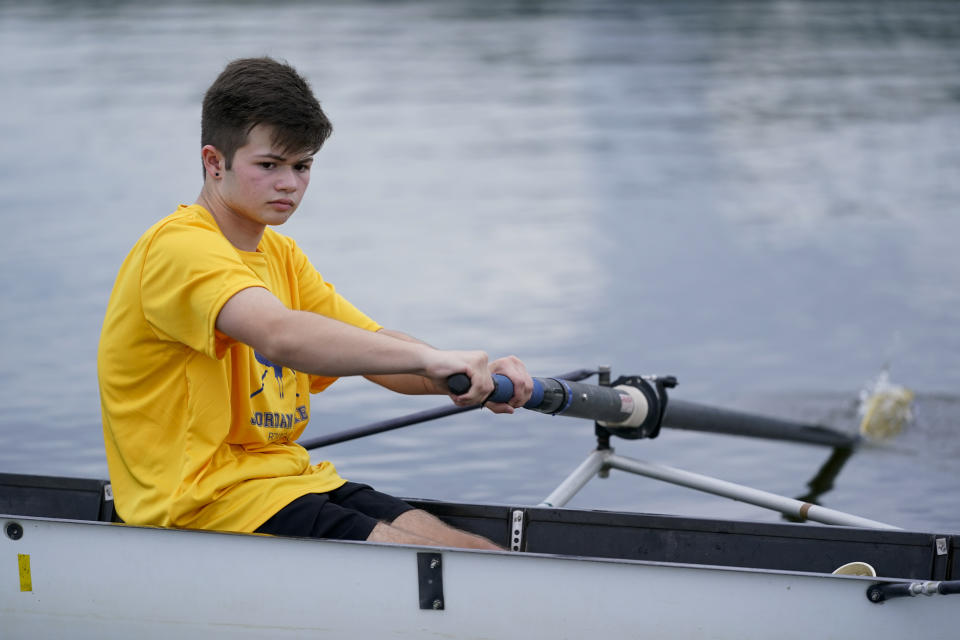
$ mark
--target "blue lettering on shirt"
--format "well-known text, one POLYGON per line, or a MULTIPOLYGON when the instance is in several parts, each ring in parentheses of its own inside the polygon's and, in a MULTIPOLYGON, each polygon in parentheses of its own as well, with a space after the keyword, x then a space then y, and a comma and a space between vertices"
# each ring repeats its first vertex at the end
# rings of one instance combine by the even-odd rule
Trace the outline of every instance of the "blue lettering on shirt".
POLYGON ((254 412, 250 419, 251 426, 255 426, 269 428, 292 429, 295 424, 308 420, 308 414, 305 404, 297 407, 295 413, 263 412, 254 412))

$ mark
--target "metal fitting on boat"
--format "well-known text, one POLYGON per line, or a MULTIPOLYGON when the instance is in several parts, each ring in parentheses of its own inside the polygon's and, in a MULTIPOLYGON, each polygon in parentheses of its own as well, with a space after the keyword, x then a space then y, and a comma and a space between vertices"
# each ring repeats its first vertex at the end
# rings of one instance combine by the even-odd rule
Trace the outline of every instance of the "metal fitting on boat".
POLYGON ((613 382, 613 387, 623 398, 624 417, 616 422, 608 421, 598 421, 598 425, 606 429, 612 434, 626 439, 655 438, 659 433, 663 417, 667 404, 667 389, 677 386, 677 379, 673 376, 622 376, 613 382))
POLYGON ((871 602, 880 603, 892 598, 907 597, 960 594, 960 580, 951 580, 949 581, 929 581, 905 583, 883 583, 875 584, 868 588, 866 595, 871 602))
POLYGON ((23 533, 23 528, 19 523, 15 522, 10 522, 6 525, 5 530, 7 537, 13 540, 18 540, 22 537, 23 533))

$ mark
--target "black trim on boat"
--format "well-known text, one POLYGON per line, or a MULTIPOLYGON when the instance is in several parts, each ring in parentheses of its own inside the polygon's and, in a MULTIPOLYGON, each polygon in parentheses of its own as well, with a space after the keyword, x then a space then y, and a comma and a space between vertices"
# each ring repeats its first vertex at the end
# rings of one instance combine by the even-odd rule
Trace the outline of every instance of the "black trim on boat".
POLYGON ((67 519, 106 521, 117 521, 112 498, 108 498, 109 482, 97 479, 0 473, 0 513, 67 519))
MULTIPOLYGON (((665 562, 828 573, 851 561, 871 563, 881 576, 919 580, 948 580, 956 574, 960 538, 930 533, 802 524, 718 520, 666 515, 532 507, 521 507, 525 513, 522 551, 541 553, 665 562), (947 552, 942 553, 945 540, 947 552)), ((480 533, 509 548, 513 508, 508 506, 473 505, 413 500, 408 502, 429 511, 453 525, 480 533)))

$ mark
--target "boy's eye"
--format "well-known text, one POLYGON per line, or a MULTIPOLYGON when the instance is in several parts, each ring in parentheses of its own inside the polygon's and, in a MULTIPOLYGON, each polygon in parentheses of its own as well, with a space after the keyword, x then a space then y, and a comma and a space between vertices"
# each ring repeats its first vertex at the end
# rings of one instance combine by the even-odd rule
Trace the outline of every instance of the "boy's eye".
POLYGON ((294 167, 296 171, 301 172, 309 171, 311 165, 302 163, 300 164, 296 164, 294 167))
POLYGON ((266 169, 271 169, 275 167, 275 163, 273 162, 262 162, 261 161, 260 166, 266 169))

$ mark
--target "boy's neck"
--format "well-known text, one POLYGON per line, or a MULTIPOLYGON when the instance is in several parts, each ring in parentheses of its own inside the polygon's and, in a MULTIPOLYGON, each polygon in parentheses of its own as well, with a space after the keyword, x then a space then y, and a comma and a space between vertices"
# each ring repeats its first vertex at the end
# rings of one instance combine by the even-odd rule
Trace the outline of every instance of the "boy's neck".
POLYGON ((266 225, 255 222, 236 213, 205 185, 195 203, 208 211, 212 216, 223 234, 233 246, 242 251, 255 252, 263 235, 266 225))

